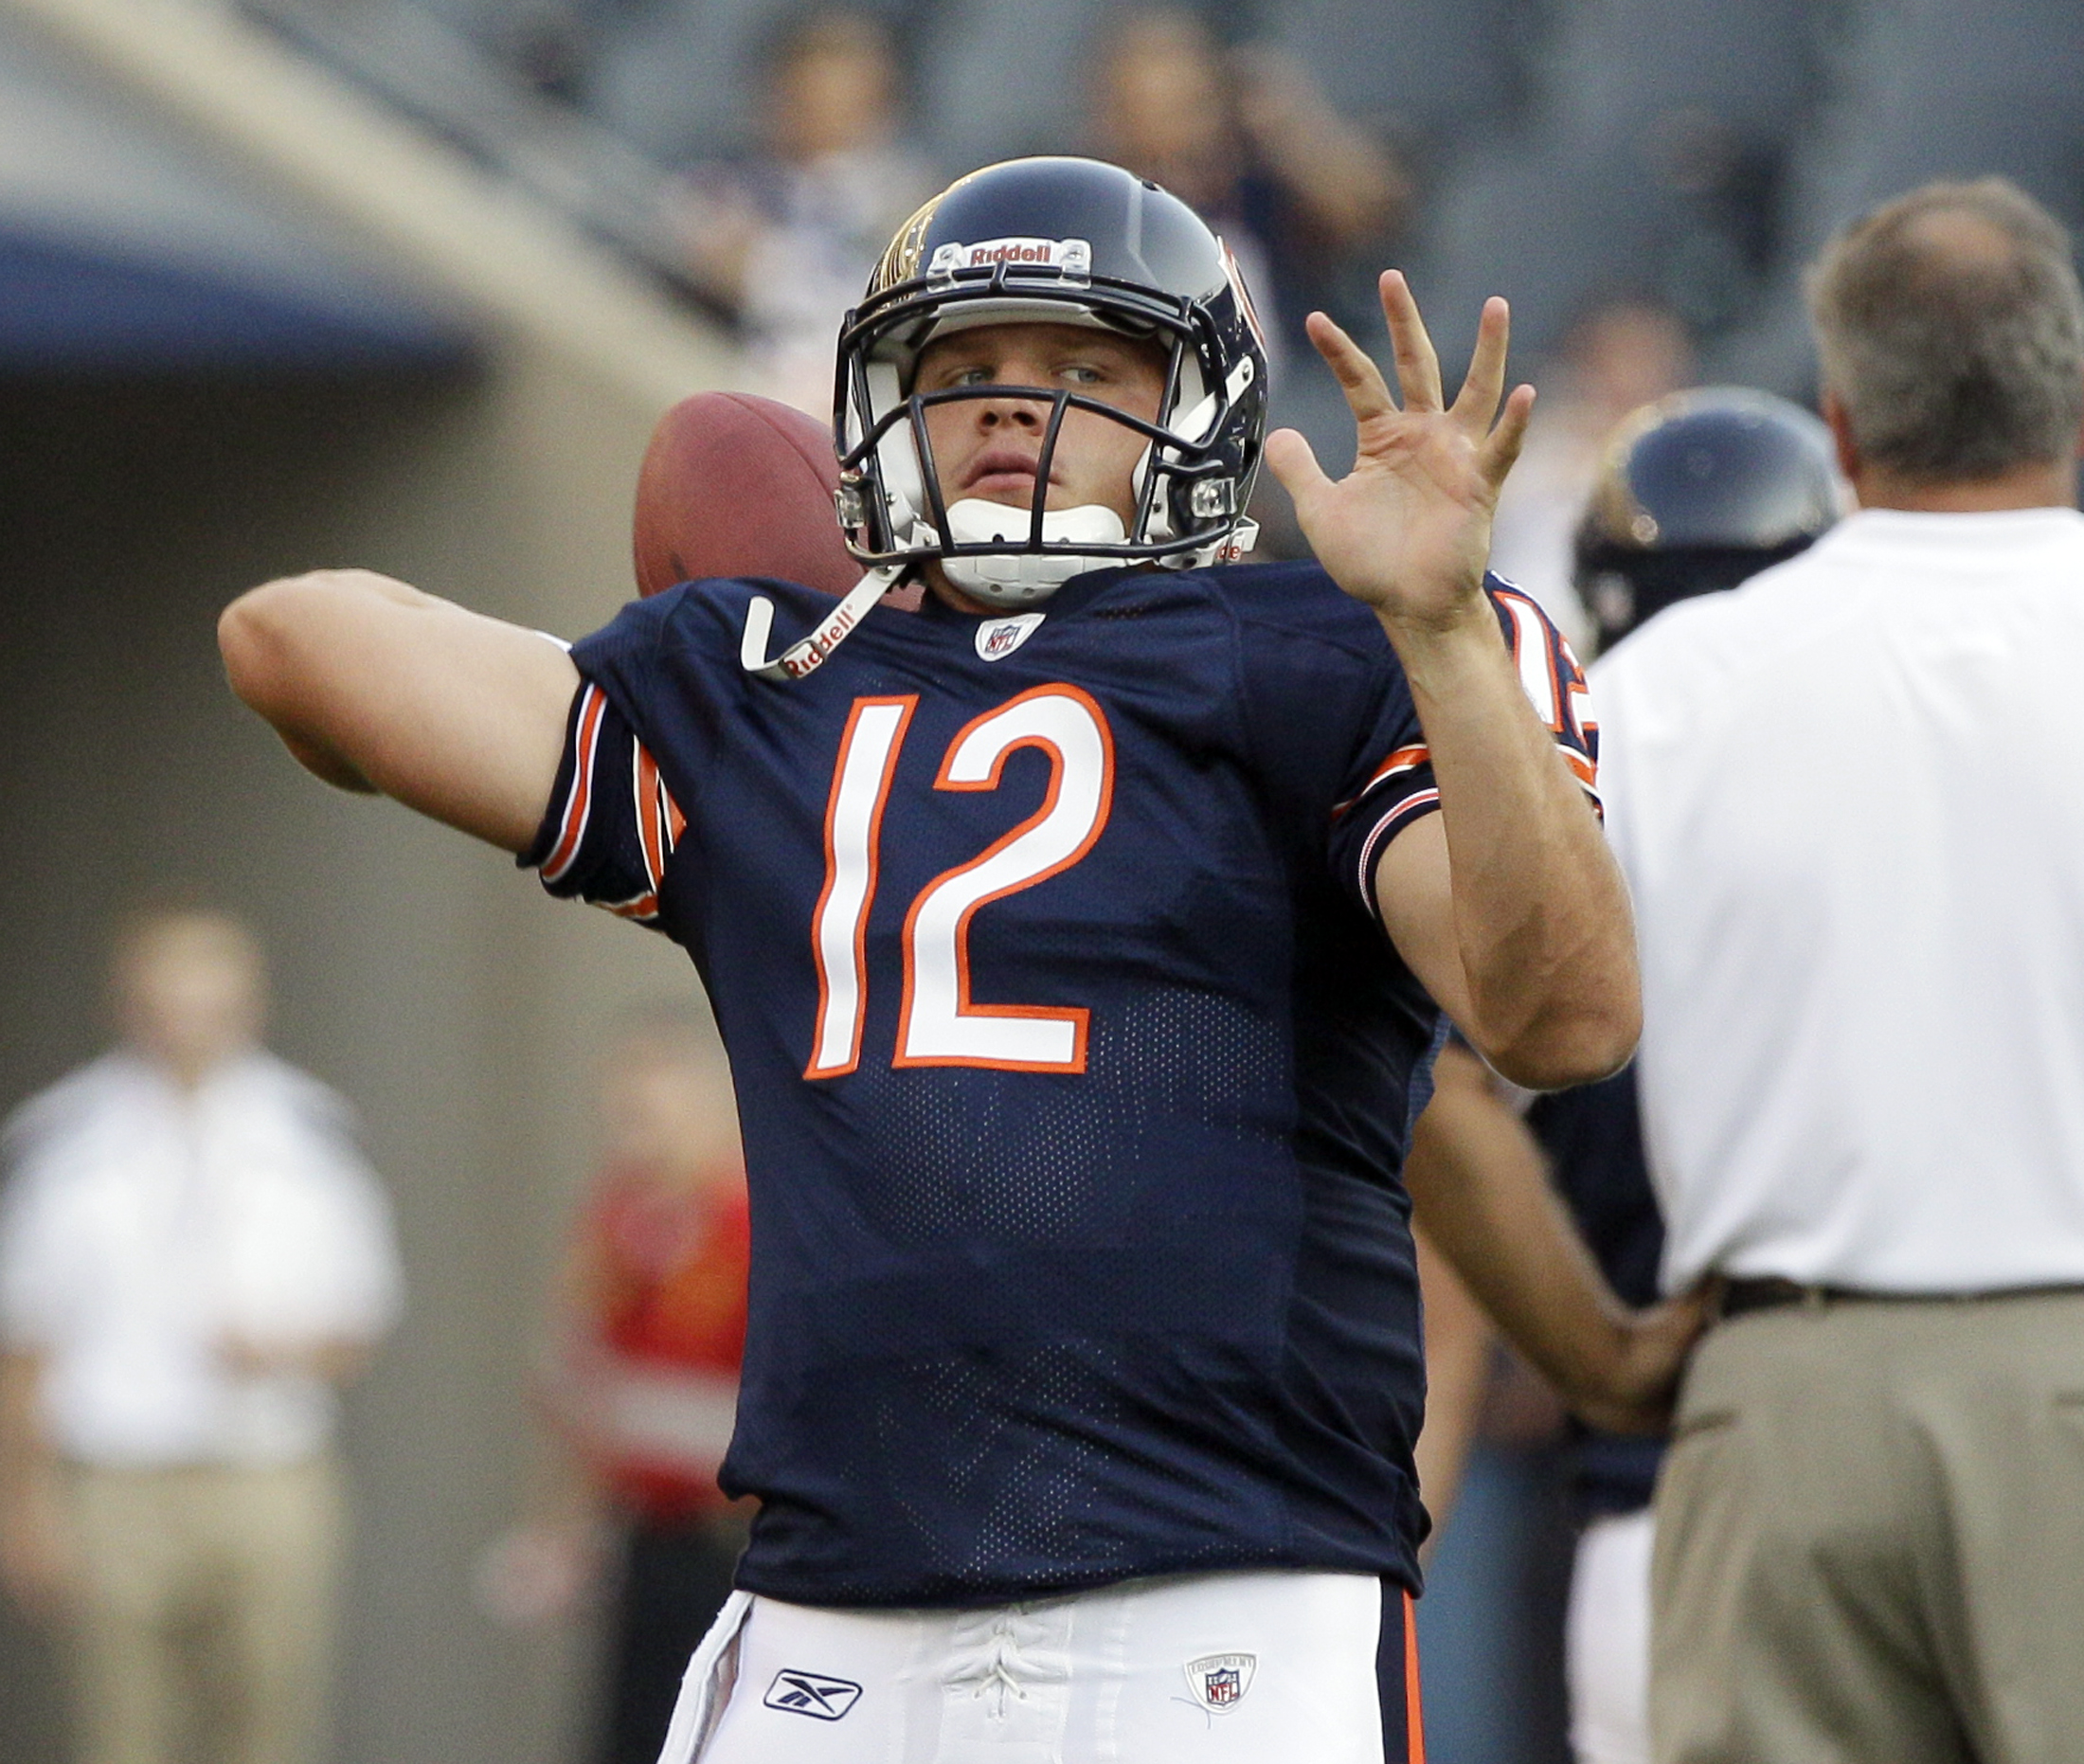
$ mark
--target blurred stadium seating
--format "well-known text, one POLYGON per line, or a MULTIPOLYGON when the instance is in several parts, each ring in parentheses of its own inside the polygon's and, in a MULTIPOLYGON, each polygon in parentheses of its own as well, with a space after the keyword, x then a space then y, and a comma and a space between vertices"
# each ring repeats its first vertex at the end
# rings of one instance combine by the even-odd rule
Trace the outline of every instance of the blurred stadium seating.
MULTIPOLYGON (((1276 42, 1309 66, 1346 114, 1392 137, 1425 178, 1425 222, 1404 253, 1449 315, 1496 286, 1518 297, 1524 341, 1536 355, 1555 346, 1586 305, 1617 293, 1654 295, 1677 308, 1708 346, 1707 365, 1763 356, 1751 332, 1785 329, 1801 256, 1851 207, 1931 174, 2005 170, 2065 217, 2084 218, 2084 38, 2064 0, 2001 0, 1968 10, 1935 0, 1218 0, 1203 9, 1231 40, 1276 42)), ((268 13, 355 20, 357 30, 402 29, 408 14, 439 21, 512 81, 545 84, 606 134, 661 168, 744 151, 757 135, 756 86, 745 71, 782 23, 805 9, 792 0, 365 0, 350 6, 264 0, 268 13)), ((1112 8, 1094 0, 866 0, 862 9, 890 20, 910 52, 916 138, 950 172, 1015 153, 1076 148, 1083 135, 1086 48, 1112 8)), ((1806 367, 1783 346, 1772 363, 1779 388, 1801 391, 1806 367)))
MULTIPOLYGON (((732 355, 654 276, 438 133, 224 7, 27 0, 0 6, 0 490, 9 555, 0 659, 0 1109, 50 1081, 100 1042, 103 950, 116 916, 137 899, 188 892, 236 907, 260 926, 281 981, 278 1044, 355 1099, 397 1202, 411 1294, 406 1325, 353 1401, 347 1444, 360 1502, 342 1724, 343 1756, 397 1764, 565 1756, 582 1665, 568 1642, 512 1642, 471 1612, 469 1564, 516 1503, 529 1422, 522 1393, 569 1189, 584 1169, 587 1030, 622 1001, 669 984, 636 940, 540 901, 495 853, 471 853, 304 780, 226 693, 213 638, 216 612, 244 585, 325 563, 364 562, 529 624, 580 633, 629 594, 629 514, 638 464, 658 411, 692 388, 728 384, 732 355)), ((60 1763, 56 1663, 44 1638, 0 1612, 0 1756, 14 1764, 60 1763)))

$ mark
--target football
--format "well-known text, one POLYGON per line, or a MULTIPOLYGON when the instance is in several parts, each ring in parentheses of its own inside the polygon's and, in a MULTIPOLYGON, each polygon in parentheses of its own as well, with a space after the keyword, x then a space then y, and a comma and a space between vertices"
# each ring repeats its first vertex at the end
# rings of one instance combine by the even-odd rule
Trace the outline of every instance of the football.
POLYGON ((782 578, 842 595, 863 573, 845 549, 833 503, 838 472, 827 425, 787 405, 744 392, 705 392, 684 399, 664 414, 654 433, 639 474, 634 522, 634 561, 639 594, 649 597, 686 580, 746 576, 782 578))

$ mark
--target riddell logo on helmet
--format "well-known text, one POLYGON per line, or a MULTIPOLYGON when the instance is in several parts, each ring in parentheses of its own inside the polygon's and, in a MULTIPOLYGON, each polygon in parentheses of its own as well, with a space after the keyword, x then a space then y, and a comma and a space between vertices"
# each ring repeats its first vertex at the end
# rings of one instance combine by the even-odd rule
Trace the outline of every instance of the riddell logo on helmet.
POLYGON ((947 274, 961 270, 994 267, 1001 262, 1012 266, 1055 268, 1069 274, 1089 274, 1091 260, 1090 243, 1082 239, 1056 240, 1015 237, 970 243, 949 243, 937 247, 928 264, 928 275, 947 274))

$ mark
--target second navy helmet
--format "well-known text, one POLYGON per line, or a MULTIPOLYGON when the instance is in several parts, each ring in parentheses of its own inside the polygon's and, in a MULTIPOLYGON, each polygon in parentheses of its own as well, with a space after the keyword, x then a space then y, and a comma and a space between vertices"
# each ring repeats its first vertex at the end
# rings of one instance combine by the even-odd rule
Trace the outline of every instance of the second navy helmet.
POLYGON ((1574 582, 1605 648, 1676 601, 1730 587, 1805 549, 1838 519, 1845 504, 1828 429, 1817 417, 1784 399, 1747 387, 1709 387, 1679 392, 1642 408, 1618 425, 1575 540, 1574 582))

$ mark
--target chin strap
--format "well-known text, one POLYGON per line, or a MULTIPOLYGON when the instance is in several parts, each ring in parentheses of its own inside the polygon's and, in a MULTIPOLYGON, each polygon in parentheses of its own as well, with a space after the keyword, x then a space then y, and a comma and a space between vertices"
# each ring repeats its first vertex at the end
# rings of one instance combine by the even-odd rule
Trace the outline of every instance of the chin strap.
POLYGON ((782 682, 803 678, 817 669, 868 612, 907 573, 905 563, 872 568, 853 587, 811 634, 770 659, 765 656, 774 616, 773 603, 764 596, 756 596, 748 604, 742 639, 740 660, 745 671, 772 681, 782 682))

